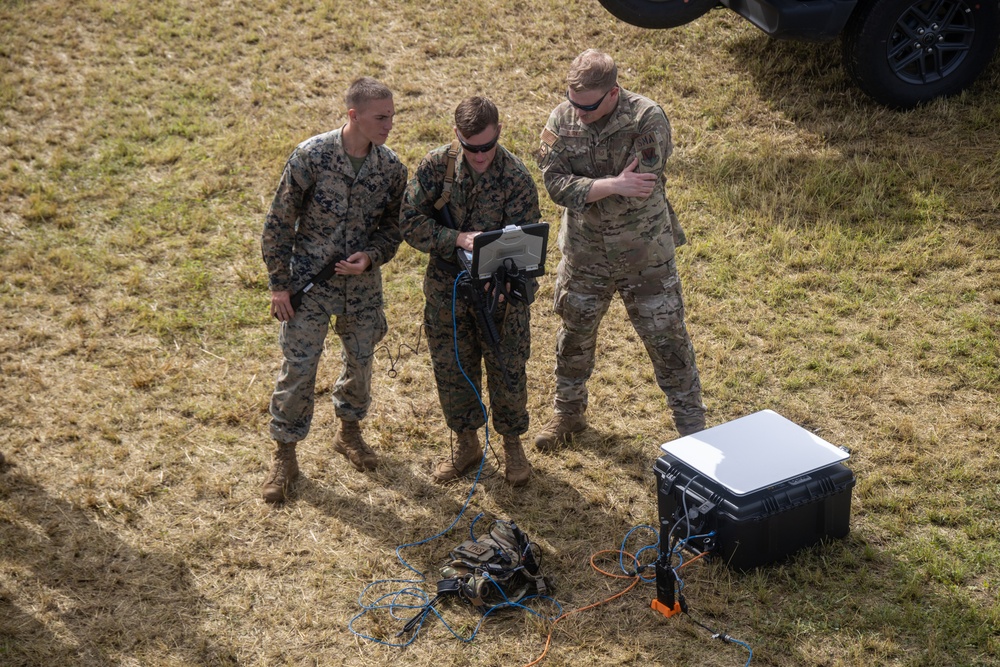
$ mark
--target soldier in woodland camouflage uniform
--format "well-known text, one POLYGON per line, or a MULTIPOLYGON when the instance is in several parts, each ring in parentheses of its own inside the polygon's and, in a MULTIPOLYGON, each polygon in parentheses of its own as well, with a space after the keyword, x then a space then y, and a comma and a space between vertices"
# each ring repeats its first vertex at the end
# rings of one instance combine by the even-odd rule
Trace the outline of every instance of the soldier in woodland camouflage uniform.
POLYGON ((555 415, 535 439, 538 449, 552 449, 586 428, 587 382, 594 369, 597 330, 615 292, 620 294, 631 321, 652 361, 658 386, 665 392, 677 429, 683 436, 705 428, 705 415, 694 351, 685 326, 681 287, 674 260, 675 246, 683 243, 683 233, 665 195, 664 165, 672 150, 671 127, 662 109, 653 101, 618 87, 616 66, 609 55, 589 49, 573 60, 568 78, 567 99, 552 112, 541 135, 539 162, 547 191, 555 203, 565 208, 558 240, 563 256, 558 268, 554 303, 562 322, 557 339, 555 415))
POLYGON ((349 117, 344 127, 311 138, 299 145, 288 159, 264 226, 261 244, 271 292, 271 312, 281 323, 279 340, 284 359, 271 402, 270 434, 277 444, 273 467, 262 489, 264 500, 278 503, 286 498, 288 486, 299 474, 294 446, 308 434, 313 414, 316 372, 331 318, 335 318, 334 330, 341 340, 343 368, 331 394, 340 425, 332 446, 360 471, 375 468, 378 458, 361 436, 359 423, 369 411, 373 349, 386 333, 380 266, 393 258, 401 241, 398 225, 399 208, 408 172, 394 152, 384 145, 393 124, 394 108, 391 90, 373 78, 365 77, 353 82, 345 97, 349 117), (335 276, 310 288, 295 311, 290 297, 337 257, 335 276))
POLYGON ((453 290, 459 271, 455 252, 458 247, 471 251, 474 237, 481 232, 501 229, 508 225, 536 224, 540 217, 536 187, 523 163, 497 143, 501 130, 497 109, 487 98, 472 97, 459 104, 455 112, 455 132, 463 147, 456 162, 449 206, 457 230, 450 229, 438 221, 434 204, 442 194, 448 163, 448 145, 432 150, 422 161, 406 189, 400 219, 403 238, 412 246, 430 255, 424 281, 425 323, 439 397, 448 427, 457 433, 457 447, 434 468, 434 479, 442 483, 458 477, 480 462, 483 453, 477 431, 486 422, 476 393, 481 396, 481 363, 485 363, 494 428, 503 438, 505 457, 505 479, 514 486, 526 484, 532 472, 519 438, 529 428, 525 366, 530 353, 530 316, 528 304, 511 298, 501 304, 495 319, 501 336, 501 365, 478 331, 474 310, 460 298, 455 300, 453 329, 453 290), (474 392, 465 375, 476 385, 474 392))

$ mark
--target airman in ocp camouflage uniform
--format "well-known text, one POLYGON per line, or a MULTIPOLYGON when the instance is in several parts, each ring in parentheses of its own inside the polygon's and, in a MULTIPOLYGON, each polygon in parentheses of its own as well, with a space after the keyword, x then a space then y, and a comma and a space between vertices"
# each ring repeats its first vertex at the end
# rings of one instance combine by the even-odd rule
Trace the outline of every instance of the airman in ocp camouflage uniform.
POLYGON ((558 242, 563 256, 558 268, 554 303, 563 323, 557 335, 555 415, 536 438, 536 447, 550 450, 586 427, 587 382, 594 370, 597 330, 615 292, 620 294, 631 322, 650 356, 658 385, 665 394, 681 436, 704 429, 705 420, 700 381, 693 348, 685 324, 681 287, 675 264, 675 246, 684 243, 683 233, 665 194, 664 166, 673 149, 670 125, 659 104, 617 86, 617 69, 610 56, 590 49, 573 60, 568 78, 567 99, 552 112, 542 132, 538 161, 548 193, 556 204, 565 207, 558 242))
POLYGON ((394 109, 391 91, 383 84, 366 76, 354 82, 347 92, 348 122, 340 129, 315 136, 300 144, 288 159, 264 226, 261 245, 269 276, 272 315, 281 322, 279 340, 284 359, 271 402, 270 436, 277 442, 273 466, 262 490, 267 502, 284 501, 290 483, 299 475, 295 447, 309 432, 313 413, 316 372, 332 317, 341 343, 342 372, 331 393, 340 425, 332 446, 360 471, 376 467, 378 458, 361 436, 359 423, 369 412, 373 350, 388 330, 383 309, 381 266, 393 258, 401 241, 398 224, 399 209, 408 171, 393 151, 384 146, 393 122, 394 109), (334 275, 306 291, 298 308, 294 310, 290 298, 330 263, 337 260, 334 275))
POLYGON ((480 462, 483 452, 476 432, 486 423, 477 393, 481 397, 481 365, 485 363, 494 428, 503 438, 506 480, 514 486, 527 483, 531 470, 519 438, 529 427, 525 366, 530 353, 530 313, 528 304, 511 298, 500 304, 495 320, 501 336, 501 363, 480 334, 473 308, 459 297, 453 300, 455 282, 460 271, 456 256, 456 247, 471 251, 476 234, 515 225, 537 223, 540 217, 537 189, 523 162, 498 144, 501 128, 496 107, 486 98, 474 97, 461 102, 455 112, 455 132, 463 147, 454 165, 454 178, 448 206, 457 229, 450 229, 437 220, 435 205, 443 190, 449 163, 447 144, 430 152, 421 162, 406 189, 400 219, 403 238, 416 249, 430 254, 424 281, 426 330, 439 397, 448 427, 457 433, 457 448, 434 468, 434 479, 442 483, 456 478, 480 462))

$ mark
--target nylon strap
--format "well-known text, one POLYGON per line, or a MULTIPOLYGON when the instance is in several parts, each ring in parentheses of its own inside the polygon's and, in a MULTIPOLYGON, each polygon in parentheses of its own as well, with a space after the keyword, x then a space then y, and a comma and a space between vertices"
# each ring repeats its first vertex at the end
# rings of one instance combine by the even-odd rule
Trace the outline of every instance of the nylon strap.
POLYGON ((441 195, 434 205, 436 210, 441 210, 450 200, 451 189, 453 184, 457 158, 460 148, 460 144, 458 139, 454 139, 448 151, 448 161, 441 195))

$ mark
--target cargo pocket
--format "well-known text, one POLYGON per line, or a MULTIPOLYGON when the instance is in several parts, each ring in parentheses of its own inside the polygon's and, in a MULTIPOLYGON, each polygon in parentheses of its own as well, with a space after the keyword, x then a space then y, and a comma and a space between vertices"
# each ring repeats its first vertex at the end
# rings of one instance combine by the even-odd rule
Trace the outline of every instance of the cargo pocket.
MULTIPOLYGON (((679 279, 675 274, 659 280, 659 290, 648 289, 656 284, 645 286, 645 289, 624 291, 622 295, 624 304, 636 331, 648 345, 661 348, 667 343, 666 349, 671 349, 671 342, 687 341, 687 335, 684 319, 684 309, 679 279)), ((685 359, 663 359, 669 368, 678 368, 684 365, 685 359)))
POLYGON ((581 323, 594 320, 595 325, 599 315, 600 301, 598 296, 572 292, 566 289, 562 281, 557 279, 554 300, 554 312, 566 321, 581 323))

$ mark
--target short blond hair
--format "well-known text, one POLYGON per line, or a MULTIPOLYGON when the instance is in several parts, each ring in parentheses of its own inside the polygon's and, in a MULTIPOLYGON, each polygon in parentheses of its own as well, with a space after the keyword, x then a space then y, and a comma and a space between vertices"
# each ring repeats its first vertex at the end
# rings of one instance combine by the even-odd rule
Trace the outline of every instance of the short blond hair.
POLYGON ((392 98, 392 93, 386 85, 379 81, 371 77, 364 76, 357 79, 351 84, 346 93, 344 100, 348 109, 359 109, 374 101, 392 98))
POLYGON ((568 86, 576 92, 599 90, 609 90, 617 84, 617 66, 611 56, 595 49, 588 49, 581 53, 572 61, 567 78, 568 86))

